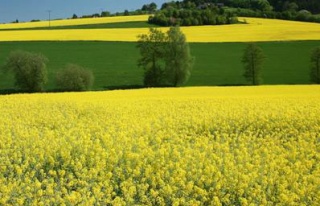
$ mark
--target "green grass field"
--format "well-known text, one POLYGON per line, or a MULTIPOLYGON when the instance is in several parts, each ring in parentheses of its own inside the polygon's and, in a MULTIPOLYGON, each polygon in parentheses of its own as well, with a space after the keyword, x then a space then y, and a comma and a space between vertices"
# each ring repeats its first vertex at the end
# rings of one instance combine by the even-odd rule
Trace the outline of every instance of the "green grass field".
MULTIPOLYGON (((0 42, 0 65, 4 64, 5 59, 12 50, 23 50, 42 53, 50 59, 48 65, 49 77, 48 90, 55 90, 54 76, 56 72, 68 63, 74 63, 88 68, 92 70, 95 76, 94 90, 138 87, 142 85, 142 79, 143 73, 142 69, 137 67, 137 61, 139 57, 139 52, 136 47, 136 43, 118 42, 0 42)), ((243 71, 243 66, 241 62, 241 56, 247 43, 192 43, 190 46, 192 55, 194 55, 196 59, 193 72, 187 86, 235 85, 242 85, 247 83, 242 75, 243 71)), ((262 48, 267 57, 262 76, 265 84, 309 84, 309 61, 311 50, 320 45, 320 41, 300 41, 298 42, 274 42, 258 43, 262 48)), ((0 89, 3 91, 14 88, 12 77, 1 72, 0 75, 0 89)))

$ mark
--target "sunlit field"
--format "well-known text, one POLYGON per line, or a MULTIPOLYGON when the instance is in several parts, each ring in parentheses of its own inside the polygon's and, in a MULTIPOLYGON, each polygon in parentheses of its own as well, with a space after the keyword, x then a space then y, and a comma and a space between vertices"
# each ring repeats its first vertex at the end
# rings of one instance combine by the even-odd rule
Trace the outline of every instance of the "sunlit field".
MULTIPOLYGON (((245 24, 240 24, 217 26, 182 27, 182 31, 186 34, 188 42, 241 42, 264 41, 280 41, 303 40, 320 40, 320 24, 312 23, 289 21, 270 19, 246 18, 238 18, 242 21, 248 22, 245 24)), ((137 41, 137 36, 148 32, 148 28, 121 28, 117 29, 89 29, 37 30, 1 31, 0 41, 73 41, 78 40, 123 41, 137 41)), ((128 18, 128 21, 134 21, 133 17, 115 17, 111 17, 107 18, 99 18, 57 21, 56 25, 69 25, 81 23, 97 23, 97 21, 108 22, 125 21, 125 18, 128 18)), ((148 16, 134 16, 136 20, 140 18, 146 20, 148 16)), ((19 25, 24 26, 24 24, 12 24, 12 26, 18 27, 19 25)), ((9 27, 11 24, 6 25, 1 25, 0 28, 5 26, 9 27)), ((166 32, 167 28, 161 28, 166 32)), ((41 21, 39 25, 43 26, 41 21)), ((26 23, 27 24, 34 25, 31 23, 26 23)))
POLYGON ((320 201, 320 86, 260 86, 256 87, 198 87, 171 89, 149 89, 102 92, 43 94, 28 94, 0 96, 0 205, 126 205, 303 205, 317 205, 320 201))
MULTIPOLYGON (((134 16, 119 16, 111 17, 91 18, 85 18, 71 19, 55 20, 51 20, 50 22, 50 27, 63 26, 84 25, 88 24, 92 24, 113 23, 125 22, 140 21, 147 21, 147 20, 149 16, 147 15, 138 15, 134 16)), ((0 24, 0 32, 3 28, 4 29, 31 28, 42 27, 49 27, 49 21, 40 21, 38 22, 34 22, 16 23, 4 24, 0 24)))

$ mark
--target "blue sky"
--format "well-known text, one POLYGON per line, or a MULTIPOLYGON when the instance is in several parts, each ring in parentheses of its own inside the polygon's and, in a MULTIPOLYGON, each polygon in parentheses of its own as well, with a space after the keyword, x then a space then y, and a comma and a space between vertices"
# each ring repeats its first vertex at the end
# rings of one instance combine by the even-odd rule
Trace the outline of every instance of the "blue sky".
POLYGON ((130 11, 133 10, 140 9, 144 4, 148 4, 154 2, 160 7, 167 0, 0 0, 0 23, 6 23, 14 21, 17 19, 20 21, 29 21, 33 19, 48 20, 48 10, 51 10, 51 19, 63 18, 67 18, 71 17, 74 13, 80 16, 87 14, 100 13, 101 10, 113 12, 121 12, 126 9, 130 11))

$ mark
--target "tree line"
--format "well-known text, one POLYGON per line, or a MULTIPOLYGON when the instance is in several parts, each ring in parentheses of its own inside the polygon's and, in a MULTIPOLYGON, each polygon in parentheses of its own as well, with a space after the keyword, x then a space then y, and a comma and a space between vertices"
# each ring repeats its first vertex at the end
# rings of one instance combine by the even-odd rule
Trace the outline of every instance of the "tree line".
POLYGON ((181 1, 177 1, 167 2, 162 5, 160 10, 156 11, 154 15, 149 18, 149 23, 164 26, 171 26, 178 25, 183 26, 206 25, 210 25, 231 24, 238 23, 237 16, 252 17, 275 18, 280 19, 313 22, 320 22, 320 1, 318 0, 301 1, 289 0, 284 1, 278 0, 202 0, 185 0, 181 1))
POLYGON ((141 8, 133 11, 130 11, 126 9, 122 12, 118 12, 112 13, 108 11, 101 11, 101 13, 97 13, 86 15, 79 16, 75 14, 73 14, 71 18, 73 19, 82 18, 94 18, 103 17, 122 16, 138 15, 153 14, 157 9, 157 4, 153 2, 149 4, 144 4, 141 8))
MULTIPOLYGON (((252 17, 275 18, 279 19, 292 20, 312 22, 320 22, 320 0, 218 0, 226 7, 226 11, 238 16, 252 17)), ((204 1, 203 0, 187 0, 199 4, 204 1)), ((204 2, 216 2, 216 0, 207 0, 204 2)))
POLYGON ((198 5, 193 2, 187 1, 173 1, 169 3, 164 3, 159 11, 157 11, 154 15, 150 17, 148 21, 150 24, 154 24, 162 26, 173 26, 177 25, 184 26, 211 25, 233 24, 238 22, 237 17, 233 14, 235 13, 227 12, 218 4, 205 3, 198 5))
POLYGON ((237 8, 248 8, 256 10, 269 10, 271 9, 277 12, 283 12, 291 9, 294 8, 298 10, 307 10, 314 14, 319 14, 320 12, 320 1, 318 0, 185 0, 182 2, 189 2, 193 3, 197 5, 200 5, 204 3, 220 3, 224 5, 225 6, 237 8))

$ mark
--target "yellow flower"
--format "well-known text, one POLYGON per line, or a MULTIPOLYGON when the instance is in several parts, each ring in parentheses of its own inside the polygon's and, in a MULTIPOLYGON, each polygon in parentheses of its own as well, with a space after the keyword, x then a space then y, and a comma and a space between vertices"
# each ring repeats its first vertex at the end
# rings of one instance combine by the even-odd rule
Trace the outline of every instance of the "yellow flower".
POLYGON ((315 85, 299 86, 220 87, 200 87, 145 89, 124 91, 40 94, 21 94, 0 96, 0 205, 16 204, 47 205, 166 205, 170 204, 179 205, 271 205, 276 203, 280 205, 313 205, 319 202, 319 172, 318 165, 319 155, 320 87, 315 85))
MULTIPOLYGON (((320 26, 316 23, 312 23, 269 19, 240 17, 239 20, 248 22, 245 24, 240 24, 213 26, 193 26, 180 28, 186 35, 189 42, 247 42, 270 41, 282 41, 305 40, 320 40, 320 26)), ((1 33, 0 41, 44 41, 48 40, 55 41, 87 40, 114 41, 137 41, 137 36, 148 32, 148 28, 118 28, 116 29, 87 29, 41 30, 15 30, 8 31, 2 30, 1 33)), ((63 20, 59 21, 52 21, 52 25, 70 25, 108 23, 140 20, 141 21, 147 21, 148 15, 141 15, 143 16, 117 17, 89 19, 63 20)), ((0 24, 0 29, 17 28, 25 28, 47 26, 49 22, 39 22, 35 23, 7 24, 0 24)), ((162 28, 163 31, 167 31, 169 28, 162 28)))

